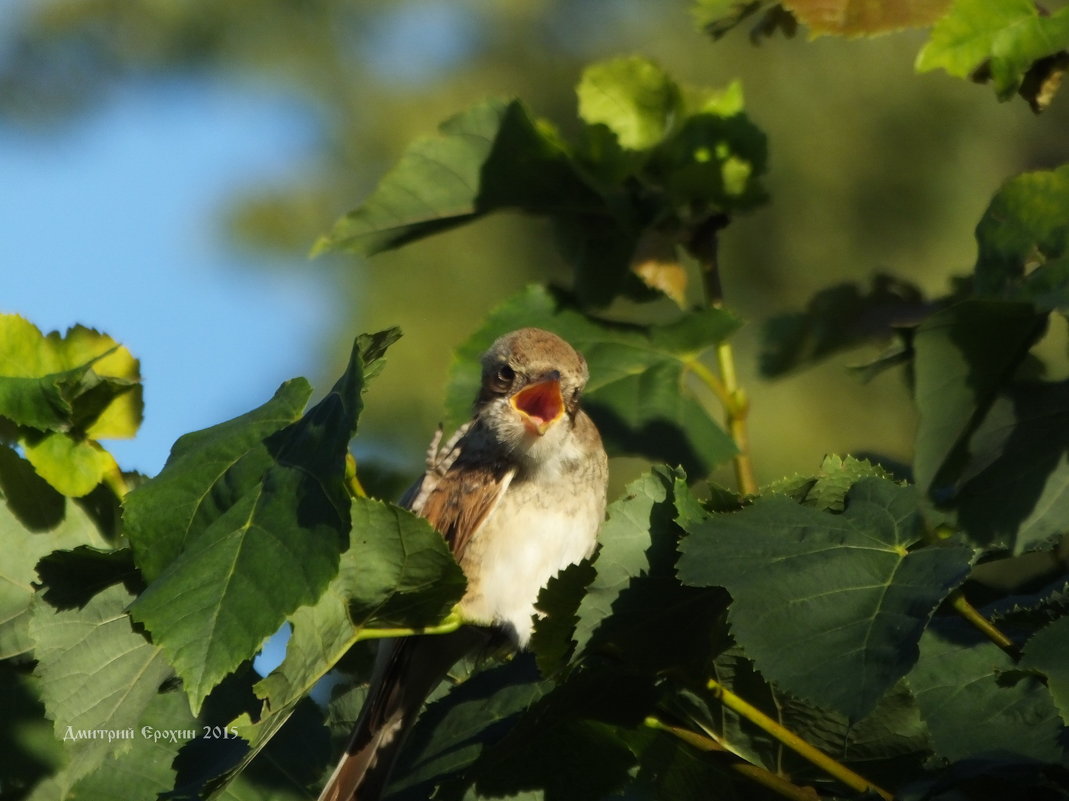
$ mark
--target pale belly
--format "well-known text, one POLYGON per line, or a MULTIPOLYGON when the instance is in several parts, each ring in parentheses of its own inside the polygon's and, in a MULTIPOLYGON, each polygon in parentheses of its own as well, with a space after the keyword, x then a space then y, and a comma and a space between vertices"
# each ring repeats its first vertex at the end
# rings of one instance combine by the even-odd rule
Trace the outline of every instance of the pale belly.
POLYGON ((547 495, 554 500, 551 504, 539 503, 525 485, 513 482, 505 496, 470 543, 461 564, 469 580, 468 590, 460 604, 460 611, 465 618, 476 623, 502 625, 511 630, 519 647, 525 646, 530 637, 538 594, 551 577, 567 566, 579 562, 593 551, 597 531, 603 511, 600 503, 575 496, 574 485, 559 488, 561 492, 539 493, 539 499, 547 495))

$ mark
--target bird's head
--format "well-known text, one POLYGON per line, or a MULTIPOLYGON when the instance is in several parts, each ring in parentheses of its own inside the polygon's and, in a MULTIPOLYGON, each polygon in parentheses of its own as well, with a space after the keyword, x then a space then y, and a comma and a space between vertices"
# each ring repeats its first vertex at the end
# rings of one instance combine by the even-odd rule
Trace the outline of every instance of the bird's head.
POLYGON ((519 448, 535 454, 560 442, 573 425, 581 392, 588 379, 588 370, 585 360, 571 345, 553 333, 538 328, 523 328, 504 335, 495 341, 482 357, 482 384, 476 403, 476 411, 501 443, 512 449, 519 448))

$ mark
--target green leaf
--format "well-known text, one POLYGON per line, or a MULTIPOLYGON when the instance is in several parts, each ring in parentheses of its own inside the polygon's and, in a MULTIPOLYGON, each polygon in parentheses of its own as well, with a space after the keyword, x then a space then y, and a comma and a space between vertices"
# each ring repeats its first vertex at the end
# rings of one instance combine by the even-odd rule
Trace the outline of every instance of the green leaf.
POLYGON ((1017 553, 1046 546, 1056 536, 1069 529, 1069 383, 1028 382, 1016 385, 995 400, 989 412, 968 443, 971 460, 961 479, 961 488, 954 499, 958 523, 973 541, 986 547, 1005 548, 1017 553))
POLYGON ((578 657, 588 661, 604 653, 625 672, 654 677, 663 671, 703 683, 707 666, 713 655, 715 633, 712 624, 727 604, 722 589, 708 590, 681 586, 676 578, 677 544, 681 530, 677 522, 676 498, 688 492, 682 471, 657 468, 628 485, 623 497, 609 506, 607 519, 599 533, 600 544, 594 563, 596 574, 577 610, 575 637, 578 657), (691 622, 681 630, 681 621, 691 622))
POLYGON ((116 798, 154 798, 172 789, 175 780, 174 759, 190 737, 203 736, 203 727, 191 714, 186 697, 179 691, 159 693, 149 703, 134 727, 134 736, 120 757, 108 760, 73 785, 69 796, 84 801, 109 801, 116 798))
POLYGON ((1064 261, 1069 255, 1069 164, 1055 170, 1026 173, 1015 177, 1004 184, 992 199, 976 230, 979 252, 975 270, 977 293, 992 295, 1006 293, 1023 300, 1030 299, 1045 306, 1062 307, 1069 306, 1069 276, 1065 276, 1064 261))
POLYGON ((122 586, 113 586, 105 590, 80 609, 56 612, 43 602, 35 603, 29 629, 37 662, 35 674, 41 681, 41 695, 48 717, 53 720, 56 738, 64 743, 69 757, 68 778, 77 778, 95 769, 108 759, 128 748, 137 735, 136 727, 161 686, 174 673, 160 650, 135 631, 125 609, 133 597, 122 586))
POLYGON ((579 115, 588 125, 603 125, 613 132, 622 147, 631 150, 647 150, 662 141, 679 121, 684 113, 680 89, 665 71, 646 58, 635 56, 600 62, 588 67, 584 72, 577 88, 579 115))
POLYGON ((348 500, 344 486, 345 458, 362 404, 363 379, 361 345, 382 351, 383 342, 363 340, 355 343, 349 366, 330 393, 301 419, 277 431, 279 416, 289 416, 307 391, 304 383, 284 385, 273 401, 248 416, 180 440, 160 476, 131 494, 131 502, 140 495, 140 514, 134 516, 131 539, 144 564, 164 565, 157 555, 143 556, 157 540, 179 551, 132 606, 131 614, 151 632, 182 678, 195 712, 206 695, 223 677, 256 652, 266 638, 278 630, 286 616, 301 606, 316 602, 335 573, 350 525, 348 500))
POLYGON ((4 555, 0 568, 0 660, 29 652, 33 646, 28 631, 31 607, 34 597, 34 583, 39 579, 35 569, 40 559, 55 550, 75 548, 84 544, 107 549, 108 544, 87 514, 76 504, 64 498, 33 473, 32 469, 7 446, 0 446, 0 486, 5 502, 0 507, 0 542, 4 555))
POLYGON ((567 664, 575 650, 574 634, 578 620, 577 611, 589 585, 596 576, 596 571, 589 559, 570 565, 550 579, 546 587, 541 590, 536 607, 543 615, 536 620, 529 648, 535 655, 541 675, 551 676, 567 664))
POLYGON ((705 475, 714 465, 727 461, 736 451, 734 444, 684 381, 691 365, 706 348, 727 338, 739 325, 737 318, 724 310, 712 309, 689 313, 671 325, 643 327, 606 322, 584 314, 566 294, 534 285, 492 311, 481 329, 459 348, 446 399, 450 423, 457 426, 467 418, 480 381, 479 357, 496 337, 508 331, 528 325, 552 330, 570 342, 588 361, 591 377, 584 395, 584 406, 598 427, 610 455, 637 455, 682 466, 691 475, 705 475))
POLYGON ((93 438, 131 438, 140 424, 142 405, 138 362, 109 336, 81 326, 72 327, 62 338, 56 331, 45 336, 23 317, 0 314, 0 414, 18 424, 42 431, 67 431, 73 429, 93 438))
POLYGON ((94 441, 74 438, 64 433, 49 433, 39 439, 35 437, 23 441, 23 448, 27 459, 34 467, 38 474, 64 495, 81 498, 91 492, 109 472, 118 470, 114 457, 94 441))
POLYGON ((4 711, 5 724, 0 729, 0 751, 6 755, 0 766, 0 784, 3 788, 3 798, 27 798, 30 789, 60 769, 64 757, 62 744, 55 739, 51 722, 45 716, 43 706, 39 699, 39 682, 29 674, 29 666, 16 664, 12 661, 0 662, 0 706, 4 711))
POLYGON ((508 208, 544 213, 588 207, 599 208, 603 202, 582 180, 554 135, 544 126, 534 121, 519 101, 487 100, 442 123, 439 137, 415 141, 362 205, 338 221, 317 243, 314 251, 345 250, 370 255, 467 223, 493 211, 508 208))
POLYGON ((1038 671, 1046 676, 1049 690, 1065 724, 1069 726, 1069 617, 1061 617, 1038 631, 1026 642, 1019 668, 1038 671))
POLYGON ((703 523, 692 524, 680 547, 679 578, 690 586, 724 586, 734 598, 728 615, 735 638, 763 674, 784 690, 858 720, 871 711, 886 691, 911 668, 917 657, 916 644, 936 605, 968 575, 972 550, 961 546, 931 547, 908 550, 922 538, 914 491, 882 479, 866 478, 852 487, 841 515, 820 512, 777 496, 762 498, 738 513, 712 516, 703 523))
POLYGON ((599 532, 599 544, 594 563, 596 576, 589 586, 578 608, 575 635, 580 651, 584 648, 601 622, 612 615, 613 606, 632 578, 642 575, 649 567, 648 551, 652 544, 651 522, 657 513, 667 522, 674 511, 667 506, 668 492, 664 476, 652 471, 630 483, 626 488, 622 497, 609 505, 606 519, 599 532))
POLYGON ((463 594, 466 580, 442 537, 425 520, 400 507, 365 498, 352 499, 352 530, 349 549, 343 554, 338 574, 316 604, 300 608, 291 618, 293 629, 284 662, 257 686, 257 693, 276 708, 299 698, 345 654, 362 627, 424 627, 441 621, 463 594))
POLYGON ((1045 14, 1030 0, 954 0, 950 11, 933 26, 930 39, 918 54, 916 68, 919 73, 940 68, 955 76, 965 78, 987 63, 998 98, 1006 100, 1019 88, 1026 72, 1038 60, 1069 48, 1069 9, 1064 8, 1045 14))
POLYGON ((888 275, 876 275, 868 289, 856 283, 843 283, 820 291, 808 303, 804 311, 778 315, 769 319, 762 328, 761 371, 766 377, 777 377, 865 343, 888 340, 893 334, 893 326, 910 323, 926 310, 919 288, 888 275))
POLYGON ((944 495, 943 485, 951 481, 963 463, 961 449, 988 409, 1003 385, 1007 383, 1031 346, 1044 330, 1047 319, 1028 304, 970 300, 936 312, 917 328, 914 339, 914 395, 920 419, 915 442, 914 468, 917 485, 925 493, 944 495))
POLYGON ((402 754, 390 788, 390 795, 398 801, 412 801, 429 798, 434 787, 455 777, 474 763, 486 748, 499 741, 515 724, 517 717, 526 711, 550 689, 549 683, 539 681, 531 660, 521 656, 510 663, 483 671, 453 688, 442 698, 428 706, 420 718, 402 754))
POLYGON ((763 490, 766 495, 777 494, 785 495, 797 502, 821 511, 842 512, 845 507, 847 494, 853 485, 864 478, 873 477, 887 479, 893 478, 883 468, 870 462, 849 456, 843 457, 831 454, 824 458, 818 474, 813 477, 793 477, 776 482, 763 490))
POLYGON ((932 625, 921 639, 919 659, 908 680, 931 734, 937 754, 952 761, 997 754, 1018 761, 1060 762, 1064 756, 1058 742, 1064 730, 1050 695, 1038 678, 1016 671, 1012 658, 976 632, 955 621, 943 625, 932 625))
POLYGON ((367 498, 352 499, 352 526, 349 549, 342 554, 338 573, 315 604, 301 607, 289 617, 292 627, 284 661, 253 689, 266 703, 256 724, 241 720, 241 734, 250 742, 250 749, 233 772, 238 774, 275 736, 302 699, 347 654, 362 629, 372 627, 422 627, 441 621, 463 594, 466 584, 460 569, 440 534, 421 518, 404 509, 367 498))
POLYGON ((270 436, 298 420, 312 390, 304 379, 295 379, 282 385, 271 400, 253 411, 208 429, 184 435, 175 444, 164 468, 158 475, 129 494, 124 503, 124 523, 139 567, 147 580, 152 581, 186 549, 203 536, 206 530, 249 491, 274 461, 267 443, 270 436))

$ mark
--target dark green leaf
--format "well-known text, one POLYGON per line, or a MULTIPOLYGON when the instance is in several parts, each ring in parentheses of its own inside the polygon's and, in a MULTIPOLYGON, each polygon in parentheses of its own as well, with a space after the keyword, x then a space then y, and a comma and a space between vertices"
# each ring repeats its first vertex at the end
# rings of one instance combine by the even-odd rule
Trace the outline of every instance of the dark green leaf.
POLYGON ((672 324, 647 328, 606 322, 583 314, 566 294, 532 286, 493 311, 482 328, 459 349, 446 401, 452 423, 456 425, 467 418, 479 384, 478 358, 499 334, 527 325, 545 328, 561 335, 586 357, 591 375, 583 402, 598 426, 609 454, 632 454, 681 465, 691 475, 703 475, 735 454, 735 445, 686 385, 687 366, 699 357, 702 350, 727 338, 738 326, 737 317, 716 308, 688 314, 672 324))
POLYGON ((919 289, 910 283, 882 274, 875 277, 867 291, 856 283, 844 283, 822 290, 809 301, 805 311, 774 316, 765 323, 762 329, 761 371, 767 377, 777 377, 842 351, 870 342, 890 339, 896 326, 911 324, 926 312, 927 307, 919 289))
POLYGON ((63 754, 62 744, 55 739, 51 722, 46 718, 44 708, 39 698, 39 682, 29 675, 29 666, 17 666, 11 661, 0 662, 0 709, 4 709, 5 723, 0 729, 0 751, 6 755, 0 763, 0 796, 6 800, 28 798, 30 788, 58 770, 62 764, 63 754))
POLYGON ((537 618, 529 647, 535 655, 540 671, 544 676, 551 676, 566 665, 574 652, 575 645, 574 638, 575 628, 578 621, 577 612, 588 586, 596 576, 596 571, 589 559, 576 564, 570 565, 553 577, 540 593, 536 607, 544 615, 537 618))
POLYGON ((1025 645, 1023 657, 1019 666, 1023 669, 1037 670, 1046 676, 1049 689, 1065 724, 1069 726, 1069 617, 1061 617, 1043 628, 1031 637, 1025 645))
POLYGON ((960 546, 909 549, 920 541, 921 529, 914 491, 885 480, 868 478, 856 484, 848 494, 844 513, 832 515, 799 505, 783 497, 766 497, 735 514, 717 515, 691 527, 681 546, 679 579, 692 586, 724 586, 734 597, 729 616, 735 638, 765 676, 787 691, 858 720, 873 709, 880 698, 915 663, 917 641, 935 607, 968 573, 972 551, 960 546))
POLYGON ((951 760, 998 755, 1018 761, 1060 762, 1064 756, 1058 740, 1063 730, 1057 711, 1047 690, 1037 678, 1014 670, 1013 660, 995 645, 957 620, 933 626, 921 638, 919 660, 908 678, 939 755, 951 760))
POLYGON ((483 671, 452 689, 425 710, 402 754, 389 793, 398 801, 421 801, 430 797, 435 786, 456 777, 472 765, 487 747, 499 741, 515 723, 517 718, 549 690, 548 683, 539 681, 532 659, 520 657, 507 664, 483 671))
POLYGON ((917 486, 925 493, 934 493, 944 499, 943 486, 961 467, 961 447, 980 421, 1002 387, 1011 377, 1045 327, 1046 319, 1027 304, 974 300, 960 303, 935 313, 917 329, 914 339, 915 398, 920 418, 916 438, 914 467, 917 486))
POLYGON ((996 399, 986 417, 968 443, 970 461, 962 480, 962 487, 954 500, 959 523, 974 542, 989 547, 1006 548, 1016 553, 1045 546, 1057 535, 1069 530, 1069 433, 1069 383, 1020 383, 996 399))
POLYGON ((130 549, 106 550, 85 545, 81 545, 75 548, 66 550, 56 550, 45 556, 37 563, 36 572, 43 587, 42 596, 53 608, 64 609, 84 606, 90 599, 107 587, 122 582, 134 596, 144 587, 134 564, 130 549))

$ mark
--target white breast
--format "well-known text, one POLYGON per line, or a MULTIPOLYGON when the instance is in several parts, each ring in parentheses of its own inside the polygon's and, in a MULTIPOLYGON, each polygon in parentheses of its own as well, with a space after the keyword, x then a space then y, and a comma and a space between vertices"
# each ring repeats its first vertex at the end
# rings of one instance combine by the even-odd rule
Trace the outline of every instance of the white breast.
POLYGON ((543 475, 514 479, 498 505, 475 536, 464 556, 462 566, 469 579, 468 591, 461 603, 461 614, 474 622, 503 625, 511 629, 519 646, 524 647, 530 638, 538 593, 552 577, 565 567, 580 561, 592 552, 604 509, 604 503, 595 493, 577 493, 574 476, 558 475, 543 475))

